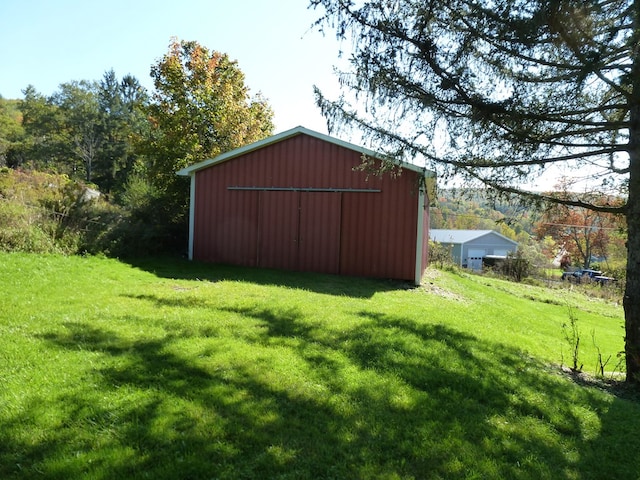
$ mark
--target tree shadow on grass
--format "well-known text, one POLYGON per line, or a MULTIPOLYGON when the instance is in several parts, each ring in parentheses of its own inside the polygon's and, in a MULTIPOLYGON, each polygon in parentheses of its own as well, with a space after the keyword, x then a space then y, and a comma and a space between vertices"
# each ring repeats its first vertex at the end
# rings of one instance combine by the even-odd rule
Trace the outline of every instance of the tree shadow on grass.
POLYGON ((506 346, 485 342, 442 325, 419 323, 403 317, 360 311, 360 321, 351 330, 323 332, 313 329, 294 311, 282 312, 266 309, 235 311, 265 323, 265 334, 234 349, 228 339, 203 337, 196 332, 162 338, 124 337, 116 330, 97 328, 86 323, 67 323, 65 330, 41 336, 56 355, 86 351, 88 362, 80 369, 82 381, 50 398, 32 399, 1 426, 0 471, 6 478, 27 478, 39 474, 51 478, 464 478, 588 478, 601 461, 611 462, 607 469, 612 478, 632 478, 639 446, 640 410, 590 389, 580 388, 547 371, 543 365, 506 346), (41 425, 57 425, 37 435, 26 435, 41 425), (615 433, 623 435, 626 444, 615 440, 615 433), (47 424, 43 419, 54 415, 58 419, 47 424), (197 349, 183 350, 186 341, 197 349))
POLYGON ((313 327, 307 322, 301 320, 302 316, 298 309, 294 308, 282 309, 275 311, 269 308, 255 307, 222 307, 218 310, 224 311, 238 315, 242 317, 255 319, 264 323, 266 330, 262 336, 264 340, 281 337, 300 338, 309 338, 312 334, 313 327))
POLYGON ((184 308, 205 308, 210 306, 210 302, 203 298, 199 298, 191 296, 182 296, 178 298, 171 298, 166 296, 149 294, 124 294, 123 297, 138 300, 142 300, 154 303, 157 307, 184 308))
POLYGON ((260 285, 271 285, 310 291, 323 294, 361 298, 371 298, 375 293, 393 290, 411 288, 407 282, 393 280, 358 278, 356 282, 352 277, 325 274, 246 267, 201 262, 172 257, 152 258, 143 257, 138 259, 127 259, 127 263, 136 268, 146 271, 163 278, 211 281, 209 282, 232 281, 245 282, 260 285))
POLYGON ((450 329, 445 326, 414 322, 406 318, 363 311, 358 314, 366 321, 350 334, 360 340, 352 342, 347 355, 361 366, 392 374, 418 390, 427 391, 438 398, 439 418, 456 418, 455 424, 468 426, 466 438, 483 445, 484 455, 507 459, 515 464, 513 468, 501 469, 500 477, 507 478, 545 478, 603 478, 640 478, 640 458, 637 454, 640 443, 637 433, 640 426, 640 403, 605 394, 600 389, 574 385, 552 368, 506 345, 483 342, 471 335, 450 329), (407 337, 415 336, 420 342, 408 342, 407 337), (422 353, 415 348, 417 344, 425 347, 422 353), (447 348, 435 348, 434 342, 447 348), (518 423, 526 428, 514 429, 518 423))

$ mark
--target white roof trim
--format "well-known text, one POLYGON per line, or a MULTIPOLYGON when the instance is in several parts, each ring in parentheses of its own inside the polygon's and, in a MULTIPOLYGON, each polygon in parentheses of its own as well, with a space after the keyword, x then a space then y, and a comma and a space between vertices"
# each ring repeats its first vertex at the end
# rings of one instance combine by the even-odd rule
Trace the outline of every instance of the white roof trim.
POLYGON ((517 246, 518 242, 513 240, 494 230, 483 230, 463 229, 459 230, 455 229, 430 229, 430 239, 441 243, 460 244, 465 244, 471 241, 474 241, 486 236, 493 234, 517 246))
MULTIPOLYGON (((198 171, 228 160, 286 139, 301 134, 305 134, 309 136, 353 150, 378 159, 383 158, 384 155, 354 144, 299 126, 277 134, 245 146, 221 154, 214 158, 205 160, 182 169, 176 172, 177 175, 184 176, 190 176, 198 171)), ((426 177, 434 177, 435 173, 415 165, 401 161, 399 165, 403 168, 422 174, 426 177)))

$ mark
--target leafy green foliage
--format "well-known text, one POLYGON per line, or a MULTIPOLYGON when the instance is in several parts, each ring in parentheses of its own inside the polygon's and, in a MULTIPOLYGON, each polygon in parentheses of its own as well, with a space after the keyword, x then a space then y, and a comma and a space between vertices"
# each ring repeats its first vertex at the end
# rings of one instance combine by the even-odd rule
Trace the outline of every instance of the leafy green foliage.
POLYGON ((78 82, 74 81, 60 85, 59 91, 52 96, 52 103, 58 107, 61 120, 60 133, 64 135, 65 156, 69 160, 72 171, 80 170, 84 172, 84 180, 89 183, 93 181, 95 164, 97 160, 97 153, 104 140, 100 125, 101 119, 95 84, 90 82, 82 81, 78 82))
POLYGON ((117 217, 111 220, 105 219, 104 224, 110 226, 94 237, 96 241, 89 241, 95 252, 100 252, 122 258, 131 258, 136 256, 153 255, 165 250, 167 245, 184 245, 184 231, 171 229, 165 217, 165 211, 162 207, 163 198, 155 187, 147 178, 139 174, 133 174, 128 177, 127 182, 118 198, 119 212, 117 217), (173 234, 178 238, 166 238, 173 234))
POLYGON ((103 191, 110 191, 119 192, 127 181, 130 175, 134 173, 136 164, 139 163, 136 151, 136 143, 147 137, 149 128, 145 113, 145 109, 148 103, 148 94, 136 78, 126 74, 119 82, 114 71, 111 70, 105 73, 97 89, 98 100, 101 113, 101 123, 100 127, 103 140, 101 147, 97 153, 98 167, 94 173, 94 180, 103 191))
POLYGON ((451 267, 455 265, 452 253, 452 247, 450 246, 444 245, 438 242, 429 241, 429 262, 431 266, 442 269, 451 267))
POLYGON ((70 161, 68 148, 69 142, 63 125, 64 121, 58 107, 52 101, 36 91, 33 86, 28 86, 24 92, 24 98, 20 103, 20 109, 23 114, 23 126, 25 133, 24 141, 21 147, 22 154, 19 163, 10 166, 15 167, 27 167, 42 170, 56 171, 62 173, 74 175, 74 162, 70 161))
POLYGON ((65 176, 41 173, 25 173, 4 167, 0 171, 0 250, 44 253, 45 252, 54 252, 75 253, 77 245, 78 232, 62 232, 62 218, 80 194, 80 189, 65 176))
POLYGON ((37 214, 29 207, 16 204, 0 202, 0 224, 3 228, 0 231, 0 250, 5 251, 18 251, 40 253, 59 251, 54 240, 54 224, 39 221, 36 225, 32 223, 36 218, 37 214))
MULTIPOLYGON (((151 68, 156 88, 151 97, 134 76, 127 75, 119 80, 113 70, 107 71, 100 82, 82 80, 66 82, 51 96, 43 96, 32 86, 26 87, 22 101, 0 99, 0 166, 65 174, 76 185, 88 185, 102 193, 98 200, 70 205, 47 205, 58 216, 49 246, 43 243, 48 234, 42 235, 35 226, 27 236, 24 227, 5 230, 4 248, 35 249, 34 242, 42 245, 37 250, 50 251, 73 232, 77 241, 64 250, 128 256, 168 249, 176 251, 186 246, 186 225, 188 181, 175 175, 179 168, 268 136, 273 130, 273 113, 265 100, 259 95, 251 97, 242 72, 226 54, 209 51, 195 42, 180 42, 174 40, 166 56, 151 68)), ((22 206, 13 205, 11 209, 21 211, 22 206)), ((52 229, 40 225, 47 232, 52 229)))
POLYGON ((150 181, 163 195, 168 218, 178 220, 184 218, 188 197, 188 185, 185 179, 176 177, 175 172, 189 165, 261 139, 271 134, 273 129, 272 112, 266 101, 259 96, 251 98, 244 82, 244 75, 235 62, 230 60, 226 54, 210 50, 192 41, 180 41, 173 39, 168 52, 150 71, 156 88, 148 108, 152 127, 149 137, 141 147, 149 161, 148 172, 150 181))
POLYGON ((0 171, 0 251, 11 251, 76 254, 85 253, 100 253, 123 257, 157 252, 155 245, 162 246, 159 229, 160 218, 146 218, 142 212, 153 212, 153 197, 145 198, 145 205, 129 205, 125 208, 105 201, 100 198, 87 198, 88 191, 86 185, 70 180, 67 176, 37 172, 24 172, 5 168, 0 171))
POLYGON ((0 95, 0 167, 12 164, 18 161, 18 153, 17 148, 22 140, 24 134, 24 130, 22 126, 22 114, 19 109, 17 100, 9 100, 3 99, 0 95))
POLYGON ((490 229, 519 242, 524 241, 533 234, 534 224, 539 216, 536 210, 531 208, 523 209, 519 202, 499 201, 492 199, 486 190, 480 189, 455 189, 439 188, 438 197, 430 212, 430 227, 438 229, 490 229))
POLYGON ((532 268, 531 262, 525 257, 521 250, 519 250, 514 254, 510 254, 499 266, 500 272, 513 280, 517 282, 521 282, 531 274, 532 268))
POLYGON ((146 121, 143 111, 147 101, 147 94, 134 77, 126 76, 119 82, 113 71, 108 71, 100 83, 85 81, 73 81, 62 84, 57 92, 47 98, 37 93, 33 87, 28 87, 20 107, 24 113, 24 124, 26 135, 22 148, 26 166, 63 172, 73 178, 96 184, 104 193, 116 190, 124 183, 136 160, 134 142, 144 136, 146 121))

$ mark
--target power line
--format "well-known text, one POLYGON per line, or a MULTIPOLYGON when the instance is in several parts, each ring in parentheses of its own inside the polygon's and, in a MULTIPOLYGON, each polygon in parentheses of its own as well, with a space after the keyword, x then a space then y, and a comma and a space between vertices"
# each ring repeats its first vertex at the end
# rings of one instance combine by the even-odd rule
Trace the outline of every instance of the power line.
POLYGON ((594 230, 617 230, 620 228, 616 227, 608 227, 584 225, 576 225, 559 223, 543 222, 540 224, 545 225, 560 226, 574 228, 586 228, 594 230))

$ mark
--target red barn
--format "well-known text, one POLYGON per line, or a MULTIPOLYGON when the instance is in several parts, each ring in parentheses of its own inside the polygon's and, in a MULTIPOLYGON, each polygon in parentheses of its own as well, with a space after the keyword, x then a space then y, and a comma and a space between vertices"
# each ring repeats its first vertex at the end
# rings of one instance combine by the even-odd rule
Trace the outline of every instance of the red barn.
POLYGON ((177 174, 191 177, 189 240, 189 258, 208 262, 347 275, 410 280, 419 284, 427 263, 429 232, 429 194, 426 190, 436 182, 433 173, 413 165, 403 164, 400 175, 373 175, 356 168, 361 165, 363 155, 374 159, 380 155, 352 144, 302 127, 298 127, 180 170, 177 174))

